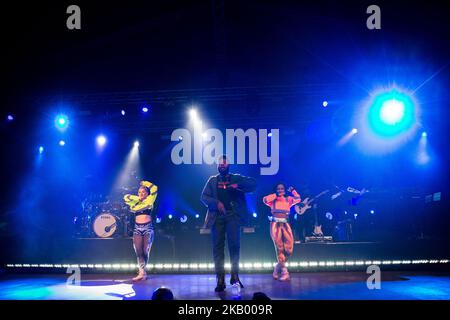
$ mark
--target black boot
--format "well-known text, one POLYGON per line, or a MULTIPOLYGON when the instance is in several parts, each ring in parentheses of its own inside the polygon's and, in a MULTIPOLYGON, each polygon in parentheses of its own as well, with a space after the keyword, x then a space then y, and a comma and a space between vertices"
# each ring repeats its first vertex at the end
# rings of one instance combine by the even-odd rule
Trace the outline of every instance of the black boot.
POLYGON ((244 287, 237 274, 232 274, 230 280, 230 284, 232 285, 236 283, 238 283, 239 284, 241 288, 245 288, 244 287))
POLYGON ((215 289, 215 292, 222 292, 224 291, 226 287, 225 282, 225 275, 223 274, 219 274, 221 275, 217 275, 217 285, 215 289))

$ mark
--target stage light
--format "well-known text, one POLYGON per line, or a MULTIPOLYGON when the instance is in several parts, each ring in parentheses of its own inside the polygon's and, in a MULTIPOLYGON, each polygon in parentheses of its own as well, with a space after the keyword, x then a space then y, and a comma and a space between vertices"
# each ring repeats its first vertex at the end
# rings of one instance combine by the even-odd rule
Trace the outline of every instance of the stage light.
POLYGON ((381 136, 390 137, 397 135, 411 128, 416 121, 415 103, 411 97, 406 93, 394 89, 390 91, 381 93, 375 96, 368 113, 369 124, 372 130, 377 134, 381 136))
POLYGON ((107 140, 105 136, 104 135, 101 135, 97 136, 96 140, 97 144, 99 147, 103 147, 106 144, 107 140))
POLYGON ((139 141, 135 141, 134 144, 134 148, 138 148, 140 145, 139 141))
POLYGON ((121 110, 121 115, 124 116, 125 116, 126 113, 125 110, 121 110))
POLYGON ((357 128, 353 128, 353 129, 349 131, 342 137, 341 137, 337 143, 338 146, 342 146, 349 142, 352 137, 357 133, 358 133, 358 129, 357 128))
POLYGON ((268 133, 268 136, 269 138, 272 137, 272 132, 268 133))
POLYGON ((44 151, 44 148, 45 147, 41 146, 39 148, 39 152, 41 155, 44 151))
POLYGON ((323 107, 327 107, 328 105, 328 101, 323 101, 322 105, 323 107))
POLYGON ((258 216, 256 212, 253 212, 253 217, 256 218, 258 217, 256 216, 258 216))
POLYGON ((142 110, 145 114, 146 113, 149 111, 148 107, 143 107, 142 110))
POLYGON ((374 210, 370 210, 370 213, 373 214, 376 212, 374 210))
POLYGON ((13 115, 9 114, 7 117, 8 122, 9 121, 13 121, 14 119, 13 115))
POLYGON ((200 127, 202 126, 202 122, 200 118, 199 117, 197 110, 195 108, 191 108, 189 111, 190 119, 194 126, 196 127, 200 127))
POLYGON ((382 104, 382 106, 380 112, 380 116, 381 120, 387 124, 391 125, 395 125, 397 123, 402 119, 404 115, 405 109, 404 103, 394 99, 386 101, 382 104))
POLYGON ((419 165, 424 165, 426 164, 430 161, 430 157, 427 146, 427 136, 426 132, 423 132, 419 141, 416 160, 419 165))
POLYGON ((182 223, 186 223, 188 219, 189 218, 185 215, 184 214, 181 218, 180 216, 180 222, 182 223))
POLYGON ((199 214, 196 214, 195 217, 196 218, 198 219, 200 216, 199 214))
POLYGON ((192 108, 189 110, 189 114, 191 118, 191 119, 195 119, 198 118, 198 114, 196 109, 192 108))
POLYGON ((59 143, 60 146, 65 146, 65 144, 66 144, 64 140, 60 140, 59 143))
POLYGON ((169 219, 172 219, 173 217, 172 213, 171 215, 170 213, 168 216, 169 219))
POLYGON ((161 218, 159 217, 156 218, 156 223, 161 223, 161 218))
POLYGON ((57 116, 55 120, 55 124, 58 130, 63 131, 67 129, 69 124, 69 120, 67 116, 62 114, 61 114, 57 116))

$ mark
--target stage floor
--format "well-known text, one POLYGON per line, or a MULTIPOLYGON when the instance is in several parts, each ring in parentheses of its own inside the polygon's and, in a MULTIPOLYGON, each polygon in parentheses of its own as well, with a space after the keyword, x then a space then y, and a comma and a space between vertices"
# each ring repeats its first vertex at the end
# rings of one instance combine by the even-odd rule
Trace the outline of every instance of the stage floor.
MULTIPOLYGON (((161 275, 153 274, 144 282, 133 283, 129 280, 132 275, 116 274, 92 274, 82 275, 80 286, 66 285, 67 274, 3 274, 0 278, 0 300, 41 300, 45 299, 68 300, 128 300, 133 299, 142 300, 151 299, 153 290, 161 286, 169 287, 177 300, 190 300, 235 299, 229 284, 225 293, 219 294, 214 293, 215 281, 214 275, 208 274, 165 274, 161 275)), ((450 299, 450 273, 434 272, 382 271, 381 290, 369 290, 366 285, 367 274, 363 272, 327 272, 293 273, 291 281, 287 282, 281 282, 273 280, 270 274, 242 274, 241 279, 245 287, 241 292, 241 299, 246 300, 251 298, 254 292, 260 291, 264 292, 273 299, 347 299, 356 300, 379 299, 393 300, 416 299, 450 299)))

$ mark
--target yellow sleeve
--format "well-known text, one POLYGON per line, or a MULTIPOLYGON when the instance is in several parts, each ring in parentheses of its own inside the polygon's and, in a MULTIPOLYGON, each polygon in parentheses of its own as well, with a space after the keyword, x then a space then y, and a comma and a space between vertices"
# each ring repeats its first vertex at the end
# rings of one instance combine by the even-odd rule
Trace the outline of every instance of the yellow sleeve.
POLYGON ((126 194, 123 199, 126 205, 127 205, 131 207, 135 205, 139 202, 139 197, 135 195, 134 195, 126 194))
POLYGON ((157 195, 157 191, 158 189, 156 185, 153 185, 150 190, 150 194, 142 201, 140 201, 132 206, 130 206, 132 211, 136 212, 148 209, 152 207, 156 199, 157 195))

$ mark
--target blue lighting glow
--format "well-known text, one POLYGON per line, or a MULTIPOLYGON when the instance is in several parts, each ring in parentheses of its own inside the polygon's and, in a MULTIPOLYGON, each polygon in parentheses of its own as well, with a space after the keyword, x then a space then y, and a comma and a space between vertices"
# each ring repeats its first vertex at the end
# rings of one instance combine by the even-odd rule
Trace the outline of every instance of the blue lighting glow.
POLYGON ((59 143, 60 146, 65 146, 66 142, 64 140, 60 140, 59 143))
POLYGON ((145 114, 146 113, 149 111, 148 107, 143 107, 142 110, 145 114))
POLYGON ((126 113, 125 110, 121 110, 121 115, 124 116, 125 116, 126 113))
POLYGON ((421 136, 423 137, 427 137, 427 132, 423 131, 425 132, 422 132, 421 136))
POLYGON ((101 135, 97 136, 96 140, 97 144, 99 147, 103 147, 106 144, 107 140, 105 136, 104 135, 101 135))
POLYGON ((254 218, 258 218, 256 217, 258 216, 256 212, 254 212, 253 215, 254 218))
POLYGON ((380 136, 389 137, 395 136, 411 128, 416 121, 415 110, 415 105, 411 97, 408 94, 395 90, 380 93, 375 97, 368 113, 368 119, 370 128, 372 129, 374 133, 380 136))
POLYGON ((9 121, 13 121, 14 119, 13 115, 9 114, 7 117, 8 122, 9 121))
POLYGON ((328 105, 328 101, 323 101, 322 105, 323 107, 327 107, 328 105))
POLYGON ((68 117, 65 115, 61 114, 57 116, 55 120, 55 124, 57 128, 57 129, 62 131, 68 128, 69 122, 68 117))
POLYGON ((198 219, 200 216, 199 214, 196 214, 195 217, 196 218, 198 219))
POLYGON ((41 146, 39 148, 39 154, 42 154, 44 152, 44 148, 45 147, 41 146))
POLYGON ((171 215, 170 213, 168 216, 169 219, 172 219, 173 217, 172 213, 171 215))

